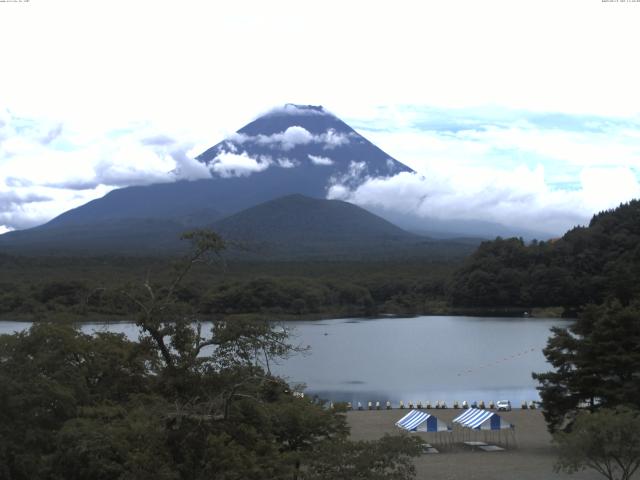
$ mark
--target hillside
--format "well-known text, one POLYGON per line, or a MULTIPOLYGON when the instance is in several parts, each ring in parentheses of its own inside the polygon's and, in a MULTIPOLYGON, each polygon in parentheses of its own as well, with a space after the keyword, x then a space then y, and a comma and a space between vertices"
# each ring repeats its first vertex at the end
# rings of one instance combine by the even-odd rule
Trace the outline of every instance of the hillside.
POLYGON ((253 247, 270 254, 289 255, 323 255, 338 256, 348 254, 368 253, 372 250, 382 251, 388 249, 405 248, 419 243, 425 239, 407 232, 357 206, 342 201, 314 199, 300 195, 290 195, 255 206, 214 223, 212 228, 226 238, 241 243, 249 249, 253 247))
POLYGON ((462 258, 469 254, 479 242, 460 240, 435 240, 407 232, 385 220, 355 205, 343 201, 315 199, 301 195, 290 195, 260 204, 214 223, 211 228, 230 242, 233 258, 264 260, 322 259, 327 260, 375 260, 414 257, 441 259, 462 258))
POLYGON ((478 249, 455 274, 450 287, 452 304, 462 306, 518 306, 525 307, 564 306, 570 313, 588 303, 601 303, 608 298, 615 298, 625 305, 640 297, 640 200, 634 200, 615 209, 596 214, 592 219, 588 227, 577 227, 567 232, 561 239, 547 242, 534 242, 527 245, 520 239, 501 239, 482 243, 478 249))
POLYGON ((5 254, 36 255, 62 255, 87 256, 108 254, 131 255, 150 255, 180 252, 184 248, 179 239, 180 235, 192 226, 177 221, 142 218, 140 219, 111 219, 91 224, 83 224, 61 225, 49 228, 37 227, 33 229, 11 232, 0 236, 0 252, 5 254))
MULTIPOLYGON (((462 239, 457 241, 435 240, 409 233, 359 207, 342 201, 315 199, 296 194, 269 201, 247 209, 215 222, 206 222, 208 216, 204 215, 199 221, 231 242, 228 257, 245 261, 315 259, 320 260, 369 260, 385 258, 418 257, 439 259, 461 258, 470 253, 478 242, 462 239)), ((186 245, 178 239, 183 232, 196 226, 197 221, 183 223, 173 220, 145 219, 113 219, 86 225, 68 225, 42 229, 34 236, 31 231, 17 231, 0 237, 0 246, 4 253, 16 253, 90 256, 107 254, 130 255, 174 255, 183 251, 186 245)))

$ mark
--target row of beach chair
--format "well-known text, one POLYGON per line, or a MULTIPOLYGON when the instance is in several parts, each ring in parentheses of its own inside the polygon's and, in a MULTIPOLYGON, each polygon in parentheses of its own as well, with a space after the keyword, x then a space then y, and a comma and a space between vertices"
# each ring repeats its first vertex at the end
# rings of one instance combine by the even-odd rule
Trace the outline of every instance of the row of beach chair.
MULTIPOLYGON (((449 407, 445 401, 437 401, 433 403, 428 401, 424 403, 420 401, 415 403, 410 401, 406 404, 401 400, 396 408, 401 409, 447 409, 449 407)), ((495 403, 492 401, 487 404, 484 401, 468 403, 467 401, 460 402, 454 401, 452 405, 452 409, 466 409, 470 408, 487 409, 492 410, 496 409, 495 403)), ((385 409, 390 410, 394 408, 392 404, 389 400, 383 405, 378 401, 374 402, 368 401, 366 410, 378 410, 385 409)), ((521 409, 537 409, 537 403, 533 401, 529 402, 523 401, 521 405, 521 409)), ((357 410, 364 410, 365 408, 360 401, 356 405, 357 410)), ((348 411, 354 409, 354 405, 348 401, 347 406, 348 411)), ((330 407, 333 407, 333 403, 331 403, 330 407)))

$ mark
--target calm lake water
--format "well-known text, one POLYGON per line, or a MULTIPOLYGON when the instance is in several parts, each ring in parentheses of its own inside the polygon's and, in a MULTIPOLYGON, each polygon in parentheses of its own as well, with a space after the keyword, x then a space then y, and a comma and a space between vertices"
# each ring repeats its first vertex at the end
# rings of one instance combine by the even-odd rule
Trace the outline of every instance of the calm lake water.
MULTIPOLYGON (((508 399, 514 404, 539 399, 531 373, 550 369, 542 353, 552 326, 569 326, 569 321, 554 319, 493 318, 429 316, 425 317, 368 319, 339 319, 316 321, 284 322, 292 330, 294 343, 310 347, 309 353, 292 357, 272 368, 280 375, 288 379, 290 383, 302 383, 307 385, 306 393, 335 401, 367 402, 430 401, 445 400, 450 406, 454 400, 485 401, 508 399)), ((126 323, 85 323, 80 327, 87 333, 103 330, 125 333, 129 338, 137 338, 138 332, 135 325, 126 323)), ((0 322, 0 333, 10 333, 28 328, 29 322, 0 322)))

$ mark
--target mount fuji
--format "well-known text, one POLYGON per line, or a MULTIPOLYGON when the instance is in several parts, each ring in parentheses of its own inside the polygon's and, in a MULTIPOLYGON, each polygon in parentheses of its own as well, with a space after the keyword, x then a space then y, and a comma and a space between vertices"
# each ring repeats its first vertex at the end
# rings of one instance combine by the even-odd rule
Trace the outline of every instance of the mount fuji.
POLYGON ((364 180, 366 176, 390 176, 410 169, 381 150, 336 117, 320 107, 287 104, 284 108, 274 110, 250 123, 228 138, 210 148, 196 158, 211 171, 211 178, 201 180, 128 187, 112 191, 103 197, 66 212, 34 230, 39 230, 76 225, 95 224, 107 221, 134 219, 171 220, 187 225, 203 225, 260 203, 290 194, 300 194, 314 198, 326 198, 328 187, 338 181, 354 187, 364 180))
MULTIPOLYGON (((271 239, 280 245, 280 252, 291 248, 301 253, 305 248, 303 238, 310 239, 314 234, 305 220, 304 208, 312 208, 330 215, 341 215, 339 222, 326 217, 326 225, 341 225, 342 230, 331 236, 331 244, 337 247, 342 237, 352 246, 371 245, 372 239, 382 240, 390 232, 387 220, 429 235, 424 220, 413 218, 413 224, 404 222, 411 214, 391 216, 382 211, 373 212, 384 217, 386 221, 360 208, 338 208, 336 203, 322 207, 331 188, 337 185, 352 190, 371 178, 386 178, 412 170, 383 151, 321 106, 288 104, 264 114, 195 158, 208 174, 205 179, 127 187, 112 191, 103 197, 66 212, 43 225, 26 230, 10 232, 0 236, 0 252, 73 253, 124 253, 131 254, 175 251, 181 247, 178 238, 182 231, 195 227, 222 228, 233 223, 233 231, 251 232, 253 225, 238 225, 240 221, 257 222, 257 211, 270 216, 274 211, 273 204, 268 208, 254 210, 249 215, 237 215, 243 211, 280 198, 289 199, 275 204, 284 207, 289 202, 296 202, 295 213, 301 224, 286 222, 286 227, 277 223, 283 216, 260 219, 260 231, 278 232, 283 229, 308 229, 308 234, 302 237, 288 234, 279 239, 270 234, 271 239), (371 222, 367 228, 354 231, 351 226, 371 222), (315 202, 300 201, 300 196, 319 201, 315 202), (232 216, 235 220, 224 223, 224 219, 232 216), (350 215, 354 216, 353 221, 344 221, 350 215)), ((409 243, 426 239, 395 227, 394 242, 409 243)), ((458 228, 453 236, 465 236, 458 228)))
MULTIPOLYGON (((133 253, 144 251, 171 251, 177 249, 179 233, 189 228, 214 226, 216 222, 268 201, 296 194, 326 202, 327 190, 336 183, 354 187, 371 177, 386 177, 412 170, 375 146, 338 118, 319 106, 287 104, 258 118, 195 158, 207 167, 211 177, 205 179, 128 187, 112 191, 103 197, 66 212, 41 226, 0 236, 0 248, 6 252, 19 251, 90 253, 98 252, 133 253)), ((332 238, 337 242, 340 235, 351 240, 359 236, 348 228, 359 221, 342 223, 345 230, 332 238)), ((376 217, 361 209, 348 209, 350 216, 361 210, 371 218, 376 217)), ((328 215, 332 215, 336 208, 327 208, 328 215)), ((404 232, 406 237, 415 240, 416 236, 404 232)), ((372 222, 380 228, 384 223, 372 222)), ((256 218, 250 215, 238 218, 256 218)))

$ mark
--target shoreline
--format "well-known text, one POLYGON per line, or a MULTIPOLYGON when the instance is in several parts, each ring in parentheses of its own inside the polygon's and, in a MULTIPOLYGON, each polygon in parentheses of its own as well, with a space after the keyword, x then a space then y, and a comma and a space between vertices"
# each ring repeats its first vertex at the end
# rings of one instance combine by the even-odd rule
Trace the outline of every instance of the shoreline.
MULTIPOLYGON (((572 317, 564 317, 544 309, 533 309, 529 310, 540 310, 529 315, 522 314, 527 309, 515 310, 487 309, 471 310, 456 309, 448 311, 425 313, 381 313, 374 315, 358 315, 354 312, 318 314, 308 314, 300 315, 259 313, 237 314, 225 315, 227 319, 252 317, 272 322, 298 322, 333 320, 372 320, 402 318, 433 317, 460 317, 534 319, 557 319, 570 321, 576 319, 572 317)), ((5 313, 0 316, 0 322, 34 323, 39 322, 68 323, 73 324, 98 323, 136 323, 132 320, 126 318, 129 316, 97 314, 79 315, 71 313, 57 312, 50 318, 34 318, 28 315, 20 314, 13 315, 5 313), (55 318, 65 316, 69 318, 55 318)), ((202 322, 212 321, 215 316, 203 316, 202 322)))

